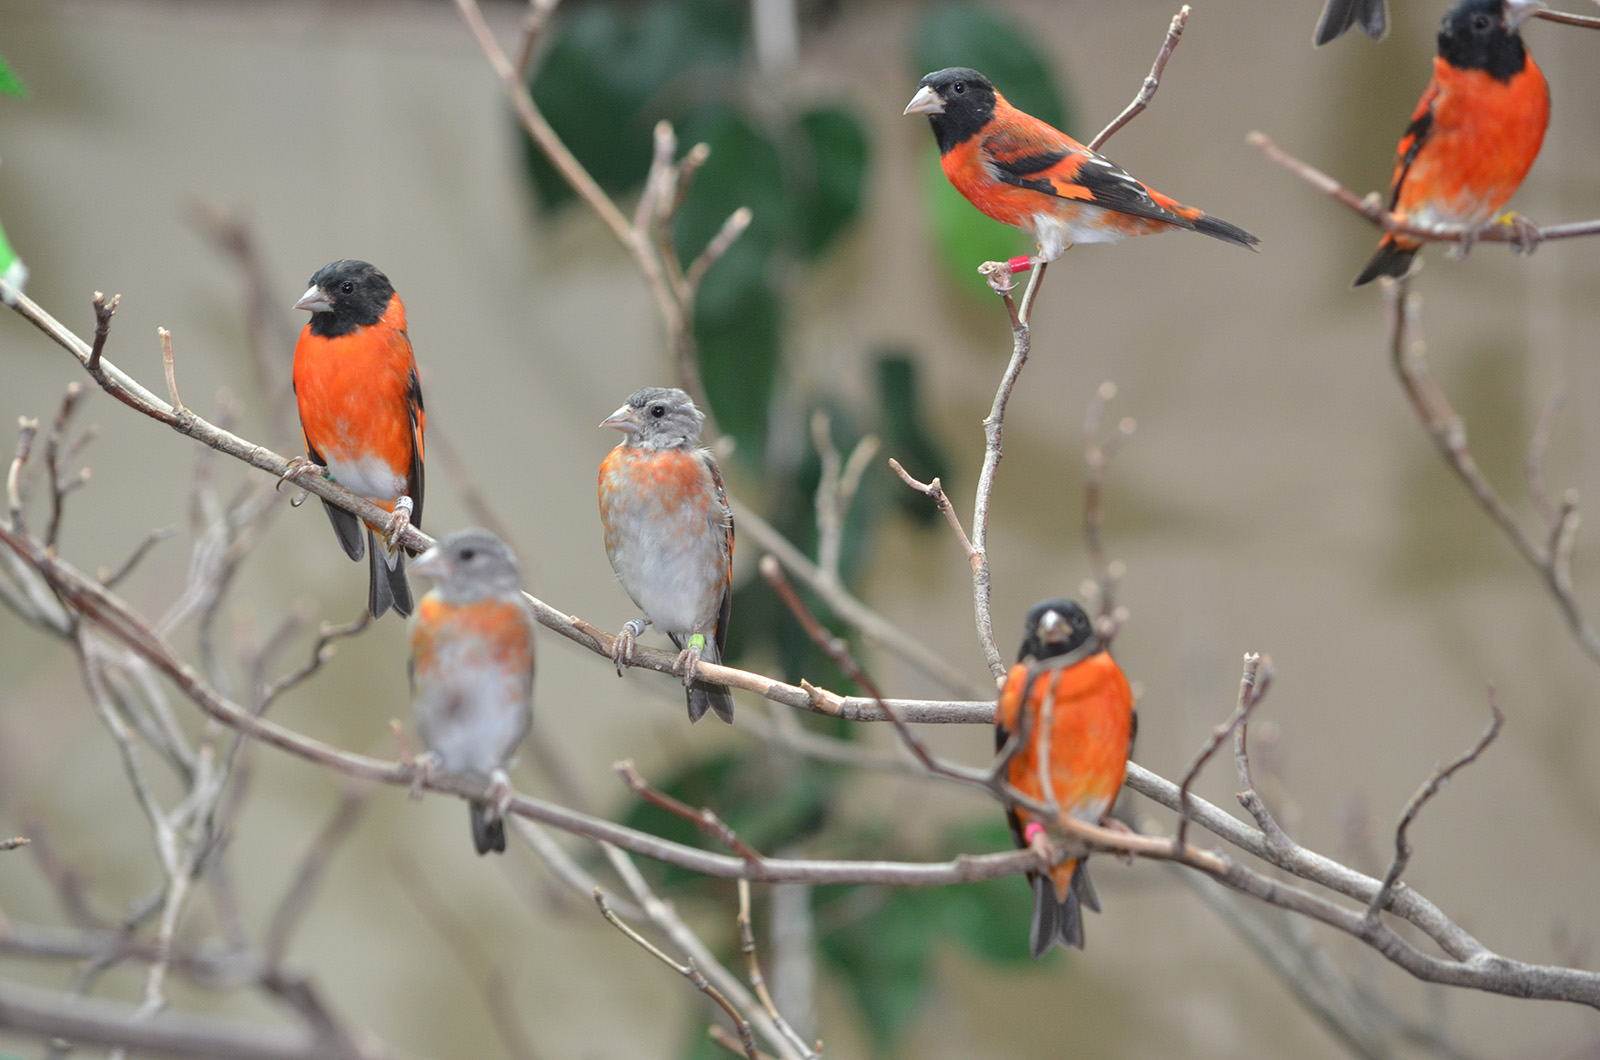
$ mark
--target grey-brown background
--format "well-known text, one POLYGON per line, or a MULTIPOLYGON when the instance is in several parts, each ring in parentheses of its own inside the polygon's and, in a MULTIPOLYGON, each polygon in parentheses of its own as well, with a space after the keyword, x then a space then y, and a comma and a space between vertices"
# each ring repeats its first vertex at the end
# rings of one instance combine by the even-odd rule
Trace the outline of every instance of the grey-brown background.
MULTIPOLYGON (((1142 688, 1140 761, 1171 777, 1233 703, 1242 651, 1269 651, 1280 675, 1265 710, 1302 841, 1356 862, 1345 821, 1364 807, 1380 859, 1394 814, 1435 763, 1468 745, 1486 719, 1485 682, 1496 681, 1509 719, 1501 742, 1426 812, 1410 878, 1492 947, 1525 960, 1593 964, 1600 925, 1600 667, 1580 654, 1540 586, 1442 467, 1388 372, 1378 292, 1347 288, 1375 240, 1371 228, 1264 161, 1243 139, 1254 128, 1364 191, 1386 182, 1393 145, 1423 84, 1439 4, 1397 0, 1390 39, 1309 47, 1317 0, 1272 3, 1199 3, 1152 110, 1111 141, 1110 156, 1160 189, 1247 227, 1264 240, 1258 256, 1188 235, 1076 250, 1055 270, 1036 317, 1036 354, 1012 406, 991 534, 996 612, 1007 652, 1017 614, 1045 591, 1072 590, 1087 573, 1079 536, 1079 424, 1094 387, 1112 378, 1139 432, 1115 464, 1107 499, 1110 547, 1128 566, 1120 661, 1142 688)), ((519 541, 532 592, 611 629, 633 614, 604 561, 594 509, 594 467, 615 438, 594 426, 634 387, 668 378, 649 297, 607 231, 578 211, 537 224, 505 106, 479 52, 447 3, 9 3, 0 4, 0 48, 33 89, 28 101, 0 100, 0 216, 34 273, 28 293, 85 334, 92 290, 124 294, 107 356, 149 383, 160 379, 157 325, 173 330, 184 398, 206 413, 224 388, 245 407, 244 433, 267 429, 243 343, 239 279, 185 219, 195 197, 237 210, 252 221, 282 307, 324 261, 350 255, 380 263, 406 299, 432 421, 449 434, 519 541)), ((420 1055, 499 1056, 479 994, 393 882, 397 855, 419 863, 505 969, 543 1055, 671 1057, 698 1012, 683 985, 600 922, 585 902, 552 902, 532 858, 471 859, 460 804, 380 791, 293 950, 351 1020, 420 1055)), ((1087 952, 1044 975, 999 974, 950 948, 908 1056, 1337 1057, 1341 1051, 1229 931, 1159 867, 1104 862, 1087 952)), ((927 383, 969 507, 985 413, 1009 343, 1000 309, 953 295, 928 246, 918 189, 930 141, 924 122, 899 116, 913 86, 903 50, 915 4, 852 4, 805 46, 793 93, 857 107, 874 146, 868 220, 797 293, 790 394, 823 380, 869 390, 869 348, 904 341, 927 353, 927 383)), ((1597 499, 1597 240, 1552 244, 1524 261, 1486 245, 1461 264, 1427 253, 1425 323, 1439 377, 1468 417, 1476 455, 1521 510, 1526 439, 1552 386, 1568 387, 1548 464, 1552 483, 1597 499)), ((156 879, 148 836, 66 652, 0 614, 0 833, 36 810, 107 905, 144 892, 156 879)), ((600 807, 622 802, 609 763, 633 755, 649 773, 693 745, 746 742, 739 730, 683 726, 681 693, 657 674, 615 679, 596 658, 544 637, 535 724, 600 807)), ((112 566, 149 527, 184 519, 194 446, 94 395, 83 417, 105 426, 64 534, 63 554, 82 567, 112 566)), ((1543 223, 1600 216, 1600 36, 1536 21, 1526 33, 1555 97, 1547 146, 1515 205, 1543 223)), ((1142 79, 1172 10, 1166 2, 1036 3, 1004 5, 1059 63, 1091 131, 1123 106, 1142 79)), ((282 723, 353 749, 392 754, 387 720, 406 716, 402 624, 386 620, 275 709, 282 723)), ((1450 1030, 1478 1056, 1592 1055, 1600 1030, 1592 1011, 1456 992, 1440 999, 1337 939, 1332 952, 1361 978, 1415 1012, 1437 1003, 1450 1030)), ((332 619, 353 616, 365 585, 312 505, 281 515, 244 576, 233 622, 259 631, 306 601, 332 619)), ((897 529, 884 537, 865 596, 979 677, 965 564, 947 536, 897 529)), ((261 753, 259 787, 234 843, 246 912, 260 922, 338 797, 336 781, 297 761, 261 753)), ((18 318, 0 313, 0 423, 50 412, 76 366, 18 318)), ((853 810, 915 832, 931 819, 998 812, 971 794, 873 780, 853 810)), ((0 861, 0 910, 19 921, 53 921, 55 903, 23 853, 0 861)), ((133 603, 159 611, 182 581, 183 546, 168 542, 125 587, 133 603)), ((825 984, 820 1015, 831 1056, 865 1055, 845 999, 825 984)), ((460 498, 435 460, 426 520, 435 533, 465 522, 460 498)), ((937 746, 976 764, 988 754, 987 732, 941 731, 937 746)), ((265 1016, 258 1002, 221 1001, 174 986, 179 1006, 265 1016)), ((933 690, 887 658, 879 676, 898 695, 933 690)), ((1600 608, 1588 546, 1579 542, 1579 595, 1600 608)), ((1215 768, 1201 789, 1230 805, 1231 769, 1215 768)), ((6 966, 46 986, 64 982, 67 969, 6 966)), ((509 42, 518 9, 489 12, 509 42)), ((733 474, 731 489, 758 499, 761 485, 733 474)))

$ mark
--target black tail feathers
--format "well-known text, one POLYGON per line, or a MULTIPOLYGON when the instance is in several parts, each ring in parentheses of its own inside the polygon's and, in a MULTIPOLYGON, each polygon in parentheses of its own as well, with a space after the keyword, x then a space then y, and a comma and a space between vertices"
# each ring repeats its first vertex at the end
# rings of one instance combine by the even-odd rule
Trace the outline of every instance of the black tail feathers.
POLYGON ((502 817, 490 807, 476 802, 469 806, 474 845, 479 855, 484 855, 490 852, 503 853, 506 849, 505 823, 502 817))

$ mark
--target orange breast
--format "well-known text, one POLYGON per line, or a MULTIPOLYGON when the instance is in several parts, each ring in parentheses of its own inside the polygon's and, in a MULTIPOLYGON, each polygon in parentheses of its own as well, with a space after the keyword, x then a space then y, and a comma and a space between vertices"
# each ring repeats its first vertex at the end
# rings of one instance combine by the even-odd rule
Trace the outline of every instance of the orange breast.
MULTIPOLYGON (((1051 783, 1056 803, 1083 820, 1096 821, 1110 808, 1123 781, 1130 740, 1133 699, 1126 677, 1108 653, 1102 651, 1056 673, 1054 684, 1053 720, 1048 746, 1051 783)), ((1024 725, 1021 715, 1025 711, 1033 715, 1025 725, 1034 738, 1012 759, 1008 771, 1008 781, 1025 795, 1042 800, 1046 796, 1040 777, 1039 711, 1044 698, 1036 687, 1027 704, 1021 702, 1021 684, 1027 680, 1024 668, 1014 668, 1002 698, 1002 721, 1012 733, 1024 725)), ((1051 680, 1046 674, 1036 679, 1035 684, 1051 680)), ((1025 821, 1030 818, 1025 811, 1018 811, 1025 821)))
POLYGON ((1530 57, 1525 71, 1508 82, 1500 82, 1481 70, 1457 70, 1436 57, 1431 122, 1426 141, 1404 176, 1395 208, 1406 215, 1432 211, 1434 223, 1481 224, 1493 218, 1516 192, 1541 148, 1549 117, 1549 93, 1544 77, 1530 57))
POLYGON ((411 346, 403 329, 404 315, 397 298, 391 302, 391 311, 378 324, 332 339, 312 335, 309 323, 302 331, 294 353, 293 380, 305 441, 327 460, 353 461, 379 456, 401 475, 409 469, 414 449, 420 453, 423 416, 421 408, 415 410, 417 425, 413 430, 412 376, 416 368, 411 346), (399 329, 387 322, 398 315, 399 329))
POLYGON ((411 633, 412 658, 418 671, 425 673, 446 644, 471 645, 486 663, 510 672, 525 672, 533 666, 531 621, 525 608, 513 601, 488 600, 462 605, 448 603, 430 592, 419 602, 411 633))

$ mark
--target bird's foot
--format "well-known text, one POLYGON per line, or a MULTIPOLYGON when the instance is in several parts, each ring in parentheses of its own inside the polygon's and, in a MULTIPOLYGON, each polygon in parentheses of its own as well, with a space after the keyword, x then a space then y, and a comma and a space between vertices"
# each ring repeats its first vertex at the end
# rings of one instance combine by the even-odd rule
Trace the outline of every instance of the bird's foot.
POLYGON ((491 774, 487 797, 488 804, 493 808, 495 817, 503 819, 508 808, 513 794, 509 778, 504 769, 497 769, 491 774))
POLYGON ((1023 836, 1028 847, 1036 852, 1047 865, 1054 865, 1056 858, 1055 848, 1042 825, 1035 821, 1031 821, 1024 827, 1023 836))
POLYGON ((435 752, 430 751, 414 757, 408 763, 411 781, 410 796, 414 799, 420 798, 423 786, 430 781, 441 765, 441 760, 435 752))
POLYGON ((675 671, 681 675, 685 686, 691 686, 695 681, 705 645, 704 635, 697 632, 690 637, 687 645, 679 655, 675 664, 675 671))
POLYGON ((632 655, 636 639, 644 633, 647 624, 645 620, 636 619, 628 621, 613 640, 610 655, 619 677, 623 675, 625 669, 632 665, 632 655))
POLYGON ((1478 233, 1475 229, 1463 232, 1460 241, 1453 244, 1446 250, 1446 257, 1453 261, 1465 260, 1478 240, 1478 233))
MULTIPOLYGON (((295 456, 288 461, 285 470, 280 476, 276 488, 280 490, 285 483, 295 482, 302 477, 311 474, 326 474, 326 469, 304 456, 295 456)), ((290 502, 292 507, 298 508, 309 495, 303 488, 290 502)))
POLYGON ((391 552, 397 547, 400 537, 411 524, 411 516, 414 509, 414 503, 410 497, 403 495, 396 500, 394 509, 383 529, 383 534, 386 546, 391 552))
POLYGON ((1497 219, 1495 223, 1507 226, 1511 231, 1510 243, 1514 252, 1519 255, 1531 254, 1543 240, 1543 234, 1538 224, 1524 215, 1513 212, 1508 212, 1497 219))
MULTIPOLYGON (((1098 823, 1108 831, 1123 835, 1134 835, 1138 834, 1133 828, 1123 821, 1115 817, 1107 815, 1098 823)), ((1134 860, 1132 852, 1125 850, 1112 852, 1114 856, 1124 864, 1132 865, 1134 860)))

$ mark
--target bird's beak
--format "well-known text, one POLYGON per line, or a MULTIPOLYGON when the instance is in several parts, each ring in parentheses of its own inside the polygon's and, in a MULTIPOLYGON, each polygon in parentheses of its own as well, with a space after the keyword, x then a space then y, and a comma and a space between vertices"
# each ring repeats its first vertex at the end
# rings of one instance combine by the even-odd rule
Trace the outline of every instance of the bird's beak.
POLYGON ((626 433, 639 429, 641 425, 637 412, 630 405, 624 405, 601 422, 599 426, 612 428, 626 433))
POLYGON ((449 572, 449 563, 447 555, 437 545, 430 548, 419 557, 410 565, 411 574, 437 581, 446 577, 449 572))
MULTIPOLYGON (((921 86, 903 111, 904 115, 917 114, 940 114, 944 112, 944 106, 942 101, 934 90, 928 86, 921 86)), ((1530 2, 1530 0, 1511 0, 1511 2, 1530 2)))
POLYGON ((1059 611, 1049 610, 1042 617, 1036 630, 1039 641, 1044 644, 1056 644, 1063 643, 1069 639, 1071 632, 1071 627, 1059 611))
POLYGON ((333 308, 332 300, 326 292, 318 286, 313 285, 304 293, 294 305, 293 308, 315 312, 330 312, 333 308))
POLYGON ((1542 0, 1506 0, 1505 4, 1507 29, 1514 32, 1530 17, 1547 6, 1542 0))

